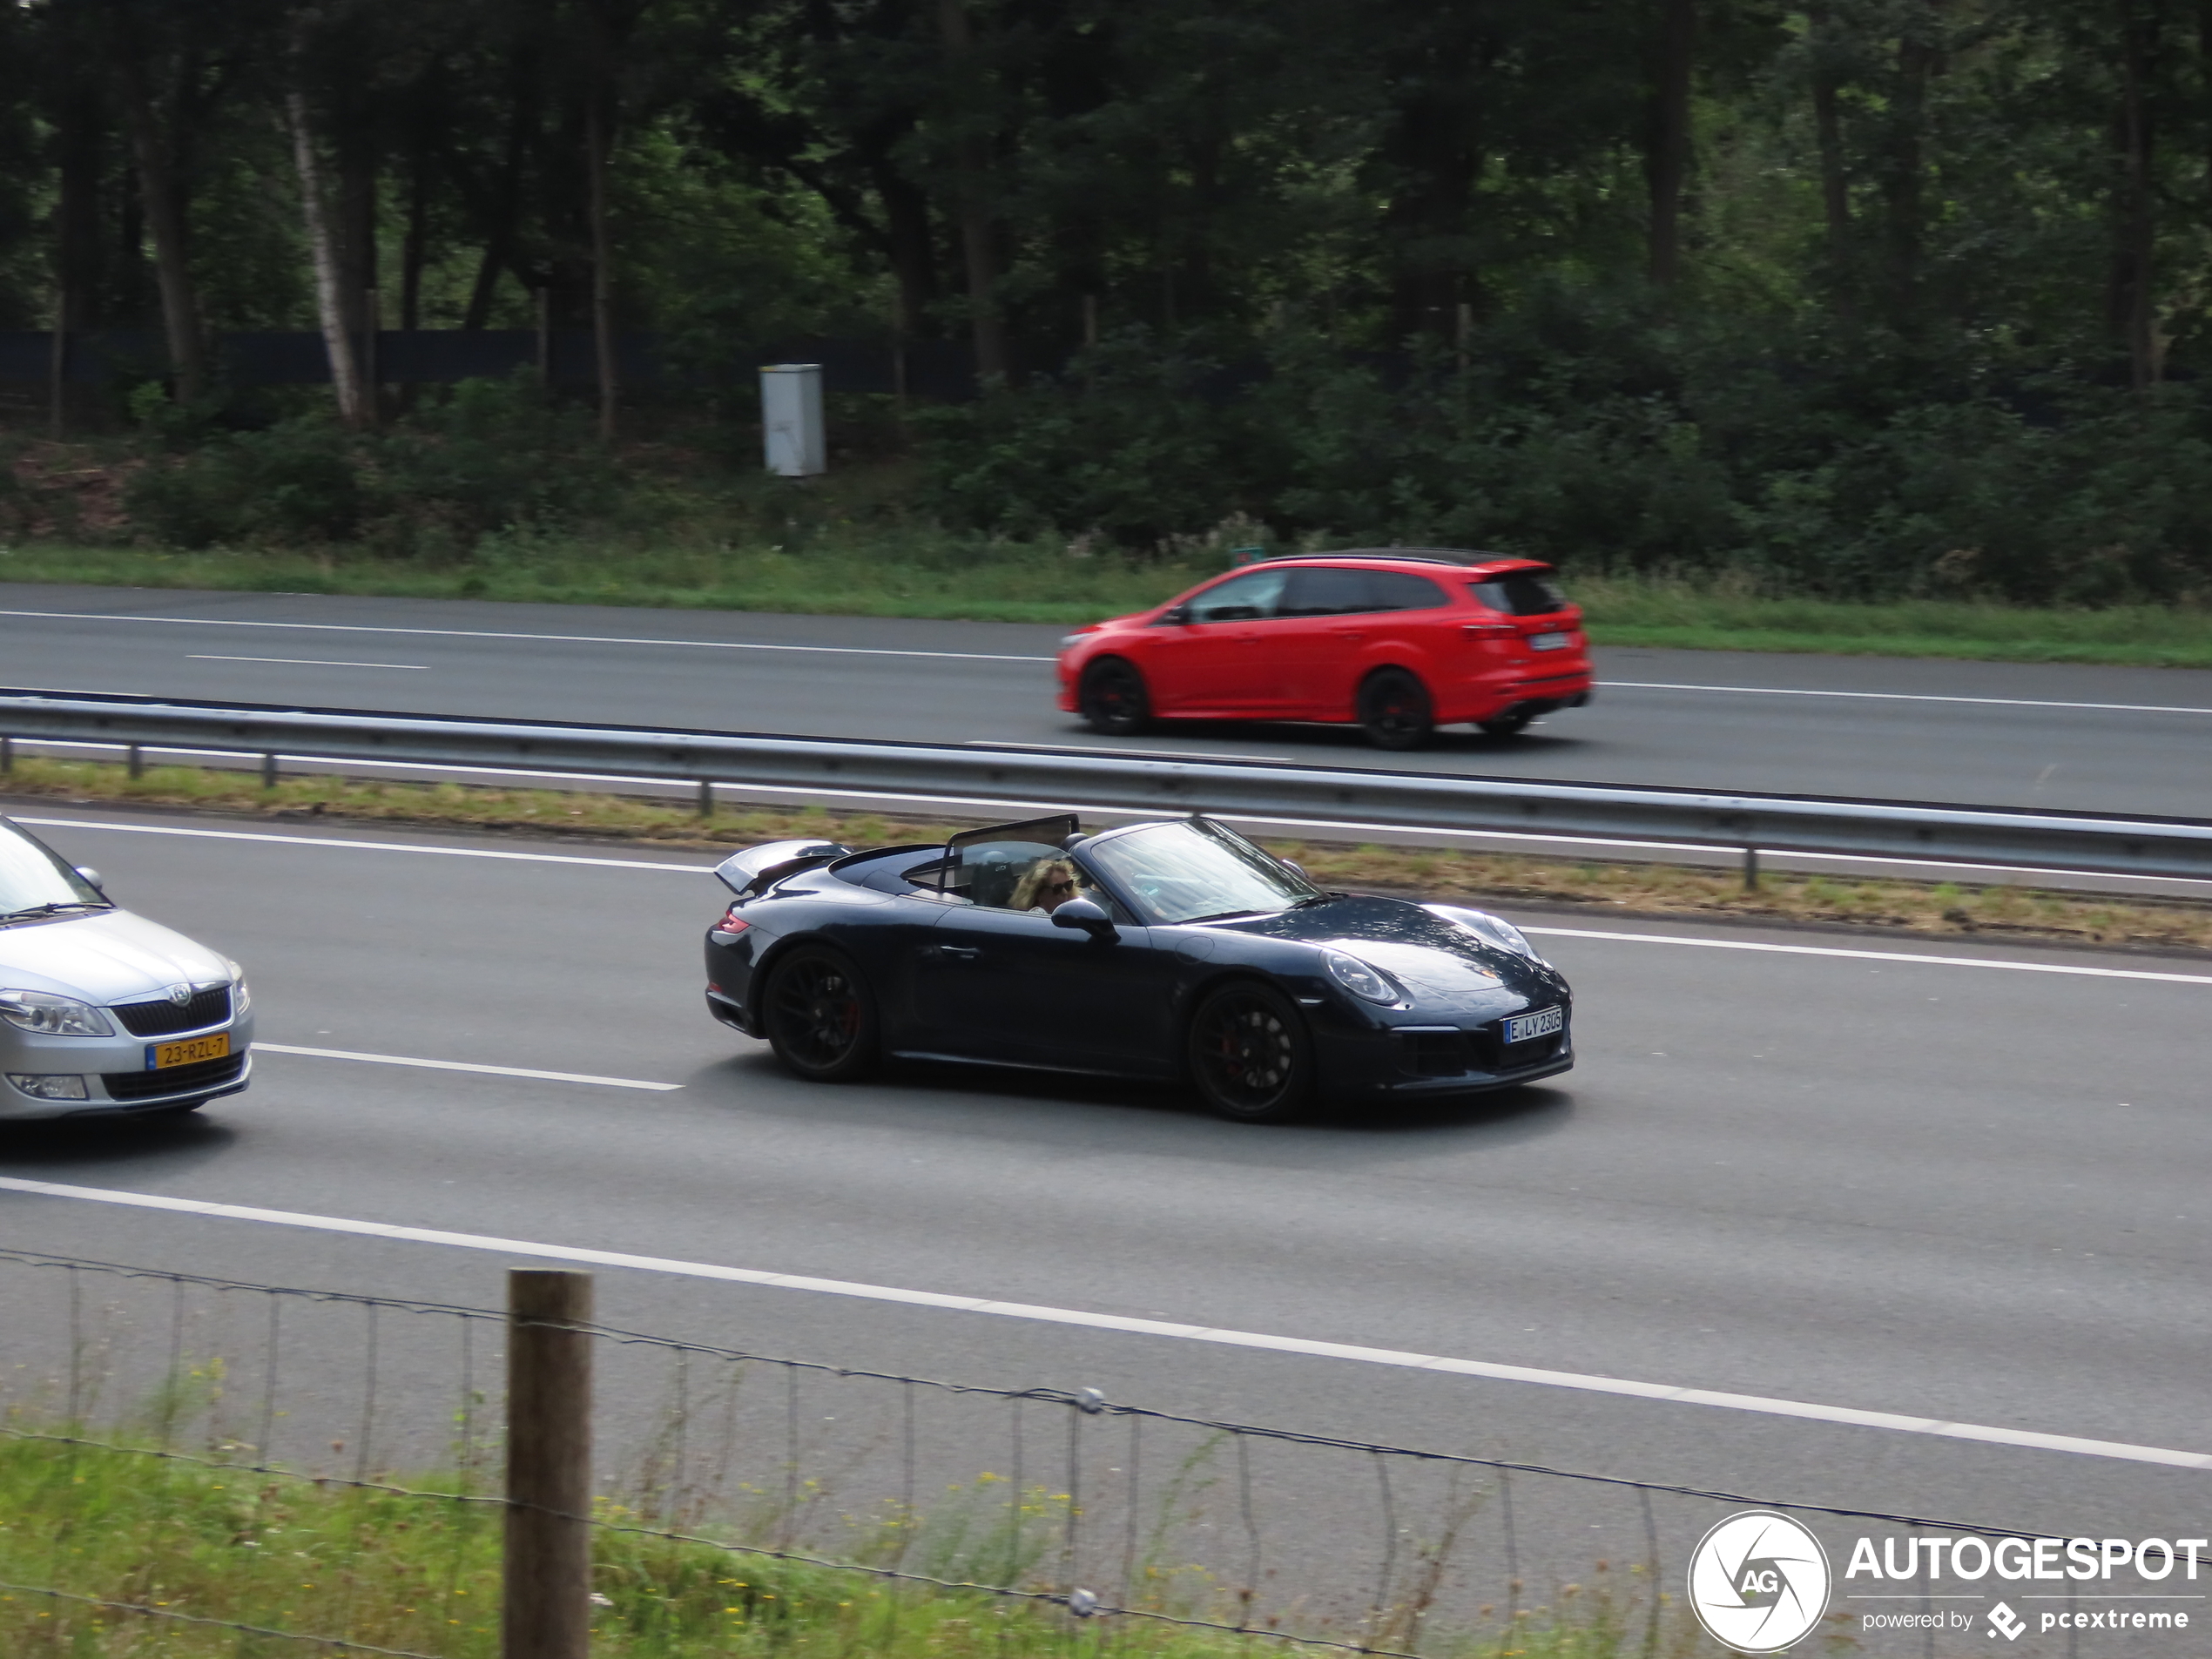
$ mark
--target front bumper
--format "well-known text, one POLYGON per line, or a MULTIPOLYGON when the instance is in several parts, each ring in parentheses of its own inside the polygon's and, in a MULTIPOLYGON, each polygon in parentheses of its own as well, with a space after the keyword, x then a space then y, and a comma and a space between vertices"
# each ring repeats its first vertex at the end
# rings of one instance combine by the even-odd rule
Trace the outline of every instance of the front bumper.
POLYGON ((1482 1030, 1446 1026, 1399 1026, 1354 1031, 1318 1022, 1314 1035, 1323 1096, 1346 1102, 1422 1099, 1476 1094, 1526 1084, 1571 1070, 1575 1062, 1572 1026, 1555 1036, 1501 1051, 1482 1030))
POLYGON ((119 1116, 167 1109, 240 1092, 249 1085, 253 1022, 251 1012, 226 1024, 153 1038, 121 1034, 105 1037, 44 1036, 7 1028, 0 1042, 0 1123, 91 1116, 119 1116), (157 1070, 148 1067, 148 1051, 159 1045, 227 1033, 231 1052, 222 1058, 157 1070), (11 1081, 17 1076, 81 1078, 84 1091, 83 1098, 57 1098, 30 1094, 11 1081))

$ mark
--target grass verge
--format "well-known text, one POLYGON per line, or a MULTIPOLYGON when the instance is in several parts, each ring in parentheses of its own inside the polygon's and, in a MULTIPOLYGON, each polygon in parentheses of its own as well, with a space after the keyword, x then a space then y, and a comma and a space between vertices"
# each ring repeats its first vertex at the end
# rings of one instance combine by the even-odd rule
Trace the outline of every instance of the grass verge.
MULTIPOLYGON (((859 533, 794 527, 788 543, 610 545, 539 538, 491 543, 466 562, 446 563, 346 555, 218 549, 198 552, 35 543, 0 549, 0 580, 191 590, 352 595, 1075 624, 1147 608, 1224 568, 1221 538, 1198 538, 1176 559, 1143 559, 1076 546, 961 537, 908 526, 859 533)), ((1776 596, 1743 577, 1641 577, 1582 575, 1571 581, 1595 644, 1611 646, 2212 668, 2212 610, 2135 604, 2101 610, 2037 609, 1971 600, 1912 599, 1879 605, 1776 596)))
MULTIPOLYGON (((1696 867, 1269 839, 1267 845, 1328 884, 1492 903, 1589 907, 1605 914, 1846 925, 1946 938, 1988 937, 2191 950, 2212 949, 2212 904, 2182 900, 2110 898, 2019 887, 1769 873, 1757 892, 1745 893, 1735 871, 1696 867)), ((939 839, 948 820, 806 810, 728 809, 705 821, 683 805, 621 795, 320 777, 290 778, 265 791, 253 774, 185 767, 150 767, 135 781, 120 764, 18 758, 12 773, 0 779, 0 799, 138 804, 287 819, 314 819, 625 840, 718 851, 786 836, 827 837, 856 845, 939 839)))
MULTIPOLYGON (((156 1653, 192 1659, 347 1650, 238 1628, 454 1659, 493 1659, 499 1650, 502 1511, 496 1506, 371 1490, 41 1438, 8 1438, 0 1447, 0 1648, 25 1658, 129 1659, 156 1653)), ((1083 1626, 1051 1602, 894 1582, 864 1570, 806 1564, 618 1531, 595 1534, 593 1651, 597 1659, 689 1659, 817 1655, 840 1659, 1084 1659, 1107 1649, 1150 1659, 1238 1659, 1329 1651, 1119 1616, 1083 1626)), ((1632 1597, 1573 1589, 1568 1608, 1543 1610, 1504 1635, 1421 1630, 1422 1649, 1442 1659, 1620 1659, 1645 1652, 1643 1620, 1627 1615, 1632 1597)), ((1667 1659, 1710 1652, 1676 1615, 1662 1641, 1667 1659)), ((448 1477, 386 1478, 417 1494, 455 1491, 448 1477)), ((15 1436, 35 1429, 18 1411, 10 1418, 15 1436)), ((637 1519, 602 1501, 603 1520, 637 1519)))

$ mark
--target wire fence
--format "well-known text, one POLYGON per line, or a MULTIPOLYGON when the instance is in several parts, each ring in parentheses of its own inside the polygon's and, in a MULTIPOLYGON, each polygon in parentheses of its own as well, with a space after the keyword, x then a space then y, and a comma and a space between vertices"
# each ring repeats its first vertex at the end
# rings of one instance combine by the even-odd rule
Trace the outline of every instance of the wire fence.
MULTIPOLYGON (((890 1620, 868 1650, 894 1651, 899 1619, 934 1629, 970 1602, 998 1609, 997 1652, 1037 1639, 1141 1649, 1206 1638, 1412 1659, 1467 1652, 1537 1651, 1565 1629, 1610 1645, 1555 1650, 1644 1656, 1704 1650, 1668 1592, 1696 1538, 1740 1508, 1993 1539, 2034 1533, 1635 1480, 1479 1455, 1379 1444, 1152 1409, 1085 1389, 1005 1389, 798 1359, 580 1323, 593 1353, 591 1549, 597 1652, 740 1652, 810 1606, 846 1621, 890 1620)), ((0 1365, 8 1404, 0 1437, 0 1633, 67 1641, 131 1625, 226 1633, 239 1653, 322 1649, 447 1659, 498 1651, 509 1313, 429 1301, 300 1289, 0 1249, 0 1365)))

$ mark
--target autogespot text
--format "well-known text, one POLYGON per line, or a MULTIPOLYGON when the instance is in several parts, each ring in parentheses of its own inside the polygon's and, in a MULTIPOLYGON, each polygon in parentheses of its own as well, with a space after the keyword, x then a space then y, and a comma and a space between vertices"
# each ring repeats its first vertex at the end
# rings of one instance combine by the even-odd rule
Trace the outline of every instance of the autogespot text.
POLYGON ((1842 1578, 1844 1597, 1860 1603, 1860 1631, 1967 1631, 1984 1627, 1991 1636, 2011 1640, 2031 1629, 2040 1633, 2087 1631, 2183 1632, 2202 1621, 2206 1588, 2195 1586, 2212 1546, 2206 1538, 1986 1538, 1971 1535, 1912 1535, 1856 1539, 1842 1578), (1993 1584, 2006 1581, 2005 1594, 2025 1605, 2019 1610, 1986 1593, 1958 1592, 1952 1586, 1993 1584), (1865 1602, 1921 1602, 1919 1607, 1865 1608, 1865 1602), (1911 1582, 1917 1588, 1898 1595, 1886 1587, 1911 1582), (1931 1608, 1931 1600, 1954 1603, 1931 1608))

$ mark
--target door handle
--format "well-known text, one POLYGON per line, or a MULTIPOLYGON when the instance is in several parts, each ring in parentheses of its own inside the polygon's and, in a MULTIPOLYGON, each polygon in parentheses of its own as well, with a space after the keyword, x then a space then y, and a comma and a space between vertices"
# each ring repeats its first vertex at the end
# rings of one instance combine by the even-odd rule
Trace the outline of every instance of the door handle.
POLYGON ((975 960, 980 954, 980 948, 974 948, 941 945, 937 948, 941 955, 957 960, 968 961, 975 960))
POLYGON ((1334 629, 1330 631, 1333 637, 1352 640, 1363 639, 1366 636, 1366 631, 1363 629, 1334 629))

